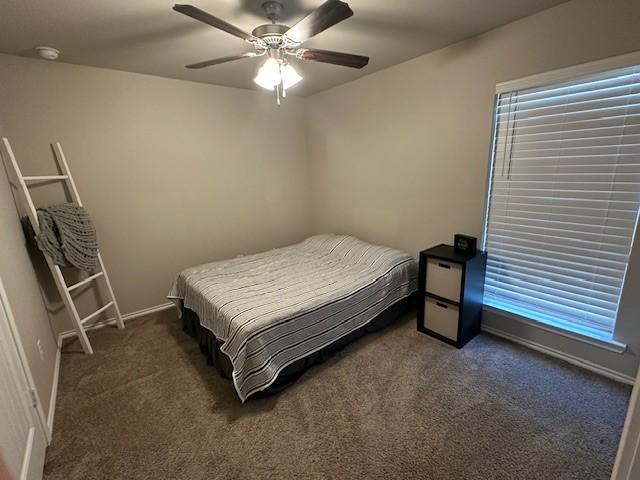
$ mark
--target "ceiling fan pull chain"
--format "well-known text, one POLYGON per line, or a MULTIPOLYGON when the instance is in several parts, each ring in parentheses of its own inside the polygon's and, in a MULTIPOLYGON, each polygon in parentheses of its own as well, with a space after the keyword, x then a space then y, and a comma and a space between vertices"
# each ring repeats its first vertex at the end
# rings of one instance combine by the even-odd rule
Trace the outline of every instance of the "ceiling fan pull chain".
POLYGON ((279 63, 280 81, 280 86, 282 93, 282 97, 283 99, 286 98, 286 90, 284 84, 283 65, 283 63, 279 63))

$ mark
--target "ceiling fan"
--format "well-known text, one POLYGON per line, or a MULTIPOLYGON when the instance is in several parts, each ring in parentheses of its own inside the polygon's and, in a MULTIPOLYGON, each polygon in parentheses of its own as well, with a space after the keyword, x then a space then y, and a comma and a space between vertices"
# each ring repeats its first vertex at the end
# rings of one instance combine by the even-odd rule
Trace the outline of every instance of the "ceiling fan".
POLYGON ((263 2, 262 7, 267 17, 272 23, 259 26, 249 33, 192 5, 178 4, 174 5, 174 10, 240 38, 253 46, 255 50, 236 55, 228 56, 187 65, 186 68, 197 69, 246 58, 265 56, 268 58, 260 68, 254 82, 263 88, 275 91, 276 101, 279 106, 281 98, 286 97, 286 90, 303 79, 289 62, 287 57, 332 64, 361 69, 368 64, 369 57, 332 51, 309 48, 300 48, 300 45, 319 33, 352 16, 353 12, 347 3, 337 0, 328 0, 291 27, 277 23, 281 17, 283 6, 279 1, 270 1, 263 2))

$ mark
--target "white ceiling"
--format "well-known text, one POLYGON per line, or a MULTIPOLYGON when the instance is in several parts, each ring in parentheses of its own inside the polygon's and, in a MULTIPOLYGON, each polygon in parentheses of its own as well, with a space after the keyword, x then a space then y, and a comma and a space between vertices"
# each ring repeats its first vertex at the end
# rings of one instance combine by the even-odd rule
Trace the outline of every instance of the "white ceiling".
MULTIPOLYGON (((33 47, 37 45, 54 46, 62 51, 61 61, 242 88, 258 88, 252 82, 259 60, 247 59, 194 71, 185 69, 184 65, 198 61, 249 51, 251 47, 239 39, 175 12, 171 8, 174 2, 169 0, 16 0, 3 3, 0 19, 0 52, 34 57, 33 47)), ((331 65, 299 61, 297 67, 305 79, 289 93, 301 95, 309 95, 418 56, 561 3, 565 0, 349 0, 354 16, 311 39, 305 46, 367 55, 371 57, 369 65, 361 70, 331 65)), ((260 6, 263 0, 179 0, 178 4, 188 2, 247 31, 262 23, 268 23, 261 13, 260 6)), ((290 25, 321 4, 323 0, 279 0, 286 6, 282 23, 290 25)))

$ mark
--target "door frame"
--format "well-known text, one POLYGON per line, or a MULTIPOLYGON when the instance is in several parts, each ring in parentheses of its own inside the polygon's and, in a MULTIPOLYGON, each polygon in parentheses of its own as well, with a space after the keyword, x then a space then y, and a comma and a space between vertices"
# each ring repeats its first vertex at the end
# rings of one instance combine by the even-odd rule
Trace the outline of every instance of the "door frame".
POLYGON ((27 361, 27 357, 21 342, 13 313, 5 287, 0 275, 0 308, 3 310, 7 320, 11 337, 8 342, 14 344, 18 353, 21 370, 15 374, 24 378, 30 391, 31 399, 31 403, 36 412, 34 420, 46 440, 48 446, 51 442, 52 438, 51 432, 48 427, 47 419, 35 385, 35 382, 32 375, 27 361))
POLYGON ((638 373, 631 396, 628 410, 622 435, 611 478, 613 480, 629 480, 639 477, 631 475, 637 475, 640 470, 640 367, 638 373))

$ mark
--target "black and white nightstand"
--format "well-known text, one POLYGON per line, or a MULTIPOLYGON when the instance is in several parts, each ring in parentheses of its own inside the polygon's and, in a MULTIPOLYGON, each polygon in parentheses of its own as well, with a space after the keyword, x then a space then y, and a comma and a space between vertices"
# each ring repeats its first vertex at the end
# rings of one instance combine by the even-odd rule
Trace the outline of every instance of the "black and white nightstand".
POLYGON ((417 330, 455 346, 460 349, 479 332, 481 319, 484 289, 484 281, 486 265, 486 252, 479 251, 472 255, 455 252, 453 246, 442 244, 420 252, 419 277, 419 294, 417 310, 417 330))

